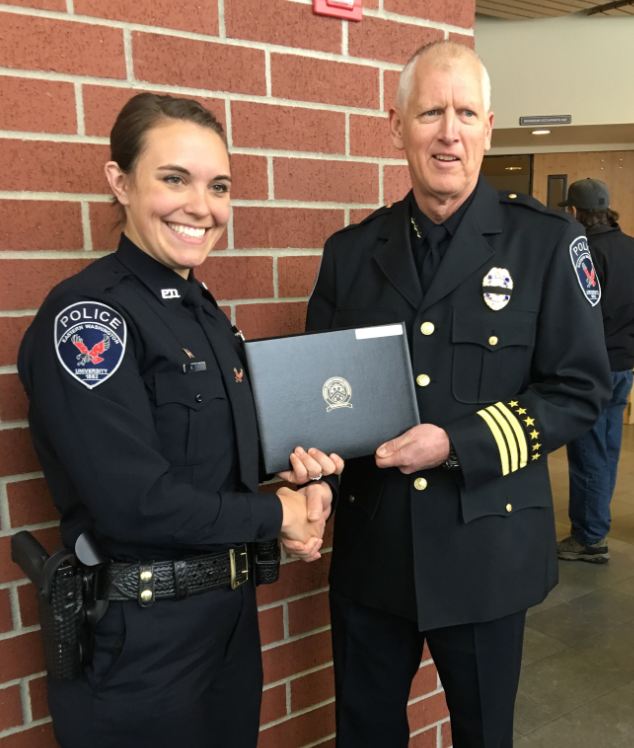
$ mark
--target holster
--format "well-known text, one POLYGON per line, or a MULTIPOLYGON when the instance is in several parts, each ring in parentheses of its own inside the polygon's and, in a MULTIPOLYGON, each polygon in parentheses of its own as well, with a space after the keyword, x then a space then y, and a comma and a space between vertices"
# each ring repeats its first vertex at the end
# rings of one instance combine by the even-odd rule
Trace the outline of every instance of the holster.
POLYGON ((30 532, 22 531, 11 537, 12 558, 22 569, 37 587, 39 614, 47 672, 52 679, 71 680, 79 677, 84 666, 91 656, 92 628, 105 611, 105 602, 96 599, 98 566, 89 567, 82 564, 73 552, 63 548, 50 556, 30 532))
POLYGON ((87 649, 85 625, 86 619, 83 592, 83 574, 74 555, 66 550, 60 550, 48 559, 45 567, 44 588, 39 590, 38 599, 40 621, 47 671, 51 678, 63 680, 73 680, 81 674, 87 649))
POLYGON ((254 543, 253 548, 253 560, 254 576, 256 585, 273 583, 277 581, 279 576, 280 558, 280 547, 277 539, 267 541, 262 541, 254 543))

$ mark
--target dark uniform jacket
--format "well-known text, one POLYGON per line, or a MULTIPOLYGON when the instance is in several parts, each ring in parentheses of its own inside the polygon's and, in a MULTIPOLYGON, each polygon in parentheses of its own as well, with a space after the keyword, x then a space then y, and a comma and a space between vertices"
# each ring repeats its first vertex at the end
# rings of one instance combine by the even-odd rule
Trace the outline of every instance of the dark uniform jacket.
POLYGON ((54 289, 46 299, 24 339, 19 355, 19 374, 30 398, 30 429, 50 490, 62 517, 61 527, 65 543, 71 547, 80 531, 93 529, 106 555, 125 560, 170 558, 278 536, 282 517, 281 505, 274 495, 256 494, 259 477, 257 428, 251 392, 243 367, 241 345, 224 314, 197 281, 185 280, 137 248, 124 235, 117 252, 98 260, 54 289), (195 315, 195 307, 200 307, 203 327, 195 315))
POLYGON ((597 225, 589 228, 587 233, 590 249, 602 287, 602 308, 606 343, 611 371, 624 371, 634 367, 634 238, 623 233, 618 226, 597 225))
POLYGON ((591 426, 608 395, 609 379, 597 293, 586 281, 592 266, 582 228, 563 214, 553 213, 529 197, 496 194, 482 179, 423 299, 411 249, 408 199, 379 210, 359 225, 339 231, 327 241, 316 286, 309 303, 307 324, 310 331, 404 321, 408 327, 421 421, 440 425, 448 432, 462 467, 458 470, 432 469, 405 476, 396 469, 377 469, 372 456, 347 462, 336 514, 331 587, 358 602, 417 620, 421 630, 498 618, 540 602, 558 580, 553 517, 546 455, 591 426))

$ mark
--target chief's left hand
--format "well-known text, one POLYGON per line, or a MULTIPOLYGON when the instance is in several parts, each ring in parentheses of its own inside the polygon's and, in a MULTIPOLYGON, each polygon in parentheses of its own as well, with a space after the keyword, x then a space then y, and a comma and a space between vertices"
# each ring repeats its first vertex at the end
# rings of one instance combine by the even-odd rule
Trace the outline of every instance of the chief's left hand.
POLYGON ((415 426, 394 439, 384 443, 377 448, 375 455, 376 464, 380 468, 395 467, 405 474, 410 474, 420 470, 431 468, 441 465, 448 458, 450 449, 450 441, 446 432, 441 428, 432 424, 427 423, 415 426))
POLYGON ((280 479, 296 485, 301 485, 311 480, 318 480, 325 476, 342 473, 344 466, 344 461, 340 456, 334 453, 327 455, 315 447, 305 450, 299 446, 290 454, 291 470, 281 472, 277 474, 280 479))

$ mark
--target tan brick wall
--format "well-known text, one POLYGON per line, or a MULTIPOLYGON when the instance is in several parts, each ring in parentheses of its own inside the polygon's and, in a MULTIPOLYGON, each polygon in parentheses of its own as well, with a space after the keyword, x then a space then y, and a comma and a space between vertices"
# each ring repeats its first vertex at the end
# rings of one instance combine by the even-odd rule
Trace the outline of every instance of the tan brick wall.
MULTIPOLYGON (((133 92, 148 90, 193 96, 210 107, 225 125, 232 154, 234 211, 227 234, 199 274, 214 291, 226 313, 251 337, 299 332, 326 236, 407 192, 408 170, 387 137, 387 111, 395 91, 399 67, 414 48, 425 41, 449 37, 473 43, 474 0, 364 0, 364 19, 359 25, 313 15, 310 0, 13 0, 0 6, 0 308, 0 748, 48 748, 55 745, 46 706, 46 689, 34 591, 10 560, 9 536, 22 526, 31 530, 51 550, 59 544, 56 517, 28 435, 25 397, 17 379, 15 361, 20 338, 50 286, 115 246, 117 237, 102 166, 108 155, 107 136, 116 113, 133 92)), ((265 681, 260 748, 323 748, 334 745, 334 704, 326 590, 330 540, 323 558, 315 564, 285 562, 279 584, 259 590, 265 681)), ((446 748, 451 741, 444 698, 427 651, 411 694, 412 747, 446 748)))

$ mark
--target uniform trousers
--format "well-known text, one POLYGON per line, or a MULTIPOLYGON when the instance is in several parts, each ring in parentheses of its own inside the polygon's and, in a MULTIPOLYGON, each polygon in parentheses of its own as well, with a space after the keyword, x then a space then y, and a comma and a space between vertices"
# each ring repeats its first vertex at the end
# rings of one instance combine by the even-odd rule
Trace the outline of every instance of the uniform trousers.
POLYGON ((56 738, 62 748, 253 748, 257 742, 262 682, 262 671, 254 585, 250 582, 235 590, 221 588, 180 600, 161 600, 144 609, 134 601, 112 602, 96 630, 94 656, 83 677, 74 681, 49 681, 49 702, 56 738))
POLYGON ((511 748, 513 741, 513 713, 520 672, 526 610, 493 621, 454 626, 421 632, 414 621, 360 605, 332 591, 330 595, 336 691, 337 748, 404 748, 408 745, 409 729, 406 712, 411 683, 418 670, 426 640, 444 688, 450 714, 454 748, 511 748))
POLYGON ((611 524, 610 505, 616 481, 622 439, 623 415, 634 376, 631 370, 612 372, 612 397, 591 429, 567 445, 569 472, 569 513, 572 535, 583 544, 590 545, 602 540, 608 535, 611 524))

